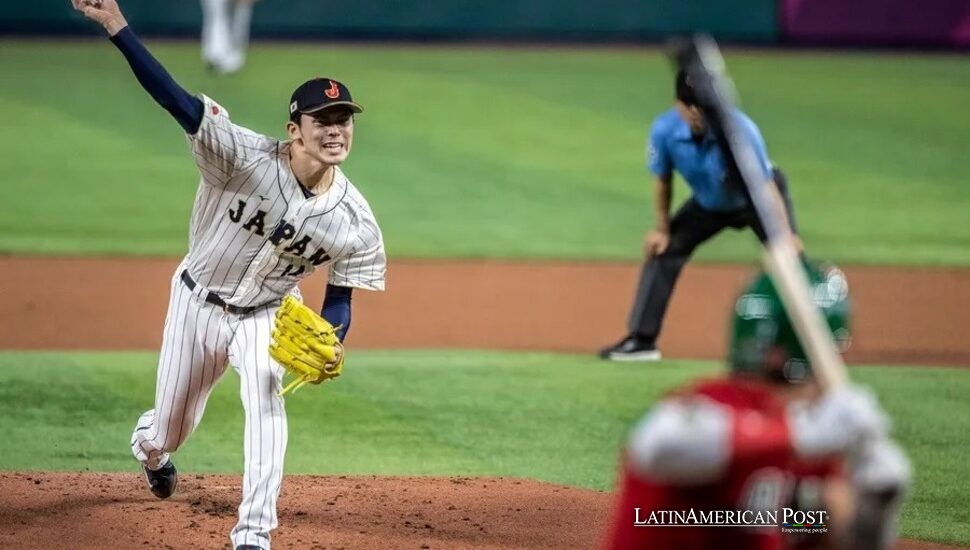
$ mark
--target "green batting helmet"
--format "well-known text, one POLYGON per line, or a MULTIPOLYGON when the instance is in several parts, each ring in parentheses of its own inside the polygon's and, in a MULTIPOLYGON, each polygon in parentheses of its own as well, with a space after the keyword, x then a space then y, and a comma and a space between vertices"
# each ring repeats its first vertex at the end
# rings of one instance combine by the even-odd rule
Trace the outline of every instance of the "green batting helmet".
MULTIPOLYGON (((733 372, 763 376, 775 381, 800 382, 811 376, 811 368, 806 354, 794 330, 775 285, 765 273, 760 273, 736 301, 733 313, 733 325, 730 339, 729 366, 733 372)), ((840 350, 847 349, 849 342, 848 319, 849 312, 848 287, 844 273, 834 266, 806 263, 804 267, 810 284, 811 300, 821 311, 840 350)))

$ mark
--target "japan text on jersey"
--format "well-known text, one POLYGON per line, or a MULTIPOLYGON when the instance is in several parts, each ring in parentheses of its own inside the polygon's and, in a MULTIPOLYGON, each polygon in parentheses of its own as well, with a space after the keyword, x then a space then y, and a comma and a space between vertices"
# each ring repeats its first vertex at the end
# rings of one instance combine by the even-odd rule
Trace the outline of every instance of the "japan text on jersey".
POLYGON ((190 227, 190 244, 186 265, 193 278, 230 304, 241 306, 259 305, 279 298, 291 291, 298 281, 320 267, 329 267, 329 284, 383 291, 386 263, 382 235, 371 208, 363 196, 337 166, 332 186, 325 194, 307 197, 288 165, 289 144, 232 124, 227 111, 206 98, 205 118, 198 132, 191 137, 192 147, 201 176, 190 227))

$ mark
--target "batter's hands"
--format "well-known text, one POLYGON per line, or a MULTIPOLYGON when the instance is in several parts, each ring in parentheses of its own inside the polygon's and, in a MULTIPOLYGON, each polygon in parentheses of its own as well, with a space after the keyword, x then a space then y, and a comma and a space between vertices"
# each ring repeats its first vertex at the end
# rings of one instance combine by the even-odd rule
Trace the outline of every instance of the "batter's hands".
POLYGON ((663 253, 669 245, 670 235, 669 230, 656 229, 649 232, 645 238, 644 248, 644 252, 647 258, 651 258, 663 253))
POLYGON ((128 25, 116 1, 117 0, 72 0, 73 7, 78 11, 82 12, 87 18, 98 23, 103 26, 110 36, 113 36, 128 25))
POLYGON ((816 458, 837 455, 851 455, 872 442, 886 440, 889 430, 889 420, 872 392, 860 386, 849 385, 824 393, 821 398, 811 403, 794 403, 789 410, 793 446, 799 455, 806 458, 816 458))
POLYGON ((850 473, 853 484, 857 489, 872 493, 893 494, 905 492, 911 482, 911 466, 901 448, 893 442, 886 438, 880 438, 860 446, 850 463, 850 473))

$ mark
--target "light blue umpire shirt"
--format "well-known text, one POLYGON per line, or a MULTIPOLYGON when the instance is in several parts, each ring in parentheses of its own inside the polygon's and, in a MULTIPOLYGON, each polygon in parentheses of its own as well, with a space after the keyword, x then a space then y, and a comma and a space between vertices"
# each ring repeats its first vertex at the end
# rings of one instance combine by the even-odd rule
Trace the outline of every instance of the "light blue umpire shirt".
MULTIPOLYGON (((694 140, 688 123, 681 117, 676 108, 672 108, 656 118, 652 124, 648 144, 648 167, 653 174, 659 177, 669 176, 675 171, 681 175, 692 190, 697 203, 706 210, 720 212, 734 211, 748 206, 748 200, 741 189, 732 189, 726 182, 727 171, 721 149, 711 131, 707 132, 699 143, 694 140)), ((750 118, 740 111, 734 111, 742 131, 747 135, 754 147, 755 153, 766 178, 772 178, 772 165, 768 157, 764 140, 758 128, 750 118)))

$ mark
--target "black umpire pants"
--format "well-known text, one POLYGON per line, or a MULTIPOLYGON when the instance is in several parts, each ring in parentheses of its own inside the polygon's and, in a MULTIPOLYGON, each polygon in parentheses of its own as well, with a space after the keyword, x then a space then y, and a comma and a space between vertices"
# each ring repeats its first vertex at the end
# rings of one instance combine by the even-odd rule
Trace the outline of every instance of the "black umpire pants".
MULTIPOLYGON (((669 244, 665 252, 647 260, 642 271, 634 303, 628 323, 629 334, 649 342, 656 342, 668 304, 677 280, 685 264, 696 247, 727 227, 738 229, 750 227, 763 244, 766 240, 766 234, 752 206, 731 212, 717 212, 705 210, 692 197, 679 209, 671 220, 669 244)), ((784 202, 793 231, 797 231, 786 178, 780 170, 774 169, 773 176, 784 202)))

